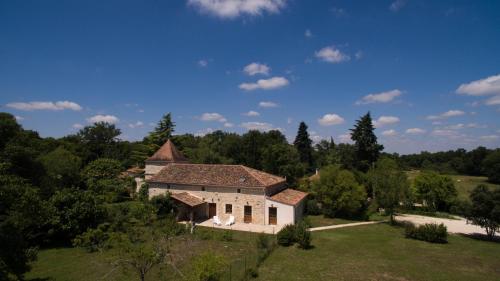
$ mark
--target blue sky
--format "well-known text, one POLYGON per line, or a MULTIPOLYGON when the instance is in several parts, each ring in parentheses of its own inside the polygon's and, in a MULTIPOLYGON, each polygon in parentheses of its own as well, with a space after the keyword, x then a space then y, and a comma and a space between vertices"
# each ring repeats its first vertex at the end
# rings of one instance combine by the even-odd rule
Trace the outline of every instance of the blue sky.
POLYGON ((241 133, 253 128, 262 130, 279 129, 292 141, 299 122, 306 121, 314 141, 332 136, 336 142, 348 142, 348 130, 359 116, 370 110, 376 122, 376 133, 388 152, 410 153, 422 150, 434 151, 446 149, 500 146, 500 1, 316 1, 280 0, 64 1, 41 1, 0 1, 0 110, 13 113, 25 128, 39 131, 41 135, 58 137, 75 132, 81 127, 99 120, 114 122, 123 132, 122 139, 140 140, 166 112, 172 112, 178 133, 202 134, 218 129, 241 133))

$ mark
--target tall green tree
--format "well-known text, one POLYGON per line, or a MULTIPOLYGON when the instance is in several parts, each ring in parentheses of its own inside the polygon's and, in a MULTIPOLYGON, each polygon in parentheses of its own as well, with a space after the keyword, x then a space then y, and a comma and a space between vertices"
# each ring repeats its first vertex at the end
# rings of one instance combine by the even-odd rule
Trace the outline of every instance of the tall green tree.
POLYGON ((153 131, 149 133, 149 135, 144 139, 147 143, 159 146, 163 145, 167 140, 171 138, 173 133, 175 130, 175 122, 172 121, 172 117, 170 112, 162 116, 162 117, 153 131))
POLYGON ((478 225, 483 228, 485 228, 487 234, 490 238, 494 237, 496 232, 500 231, 500 189, 496 189, 495 191, 491 191, 486 185, 479 185, 470 193, 470 198, 472 202, 472 207, 469 214, 468 218, 472 221, 473 224, 478 225))
POLYGON ((77 186, 79 182, 79 178, 81 166, 81 159, 77 156, 62 147, 59 147, 54 150, 48 153, 49 154, 42 155, 39 159, 46 171, 48 179, 47 185, 53 185, 60 189, 67 187, 77 186))
POLYGON ((378 145, 377 138, 374 132, 374 127, 372 123, 372 118, 369 112, 357 120, 353 129, 351 129, 351 139, 355 142, 355 146, 358 163, 358 168, 363 171, 367 171, 372 164, 377 161, 381 151, 383 150, 383 145, 378 145))
POLYGON ((488 181, 490 182, 499 184, 500 182, 500 149, 497 149, 486 157, 483 162, 483 169, 485 173, 488 177, 488 181))
POLYGON ((457 197, 457 191, 451 178, 447 176, 440 175, 435 172, 422 172, 414 179, 414 185, 417 197, 423 201, 429 209, 436 211, 448 211, 450 207, 457 197))
POLYGON ((118 145, 118 137, 121 133, 121 130, 117 128, 114 124, 110 124, 105 122, 99 122, 92 125, 85 127, 79 131, 77 135, 78 135, 82 143, 85 147, 87 151, 87 159, 85 159, 86 164, 87 163, 98 158, 119 158, 120 151, 118 145))
POLYGON ((0 112, 0 149, 1 151, 9 140, 10 140, 22 130, 21 126, 18 124, 14 116, 8 113, 2 112, 0 112))
POLYGON ((312 140, 310 139, 308 131, 307 132, 308 127, 304 122, 300 122, 298 130, 297 135, 293 143, 297 150, 299 154, 301 162, 307 165, 310 170, 313 165, 313 159, 312 154, 313 150, 312 145, 312 140))

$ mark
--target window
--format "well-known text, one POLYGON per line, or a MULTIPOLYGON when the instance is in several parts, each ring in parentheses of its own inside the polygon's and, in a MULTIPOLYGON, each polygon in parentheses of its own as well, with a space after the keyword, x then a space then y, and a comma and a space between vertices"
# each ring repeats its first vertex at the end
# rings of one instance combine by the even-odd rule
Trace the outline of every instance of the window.
POLYGON ((201 191, 205 191, 205 187, 203 185, 201 188, 201 191))
POLYGON ((167 189, 170 189, 171 185, 170 187, 170 184, 167 184, 167 189))
POLYGON ((225 207, 225 213, 228 214, 232 214, 232 204, 226 204, 225 207))
POLYGON ((237 193, 241 193, 241 189, 237 189, 237 193))

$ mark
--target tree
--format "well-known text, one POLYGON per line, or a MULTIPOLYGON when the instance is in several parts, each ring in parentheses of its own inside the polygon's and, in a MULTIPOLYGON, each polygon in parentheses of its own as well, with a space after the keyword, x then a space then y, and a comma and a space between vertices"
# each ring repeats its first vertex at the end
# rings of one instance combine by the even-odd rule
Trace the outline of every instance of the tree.
POLYGON ((470 194, 470 198, 472 202, 472 207, 470 211, 468 218, 472 221, 473 224, 478 225, 486 230, 487 235, 492 239, 500 228, 500 189, 497 189, 494 191, 489 190, 487 186, 481 184, 476 187, 470 194))
POLYGON ((82 177, 86 184, 89 188, 93 188, 97 186, 98 182, 102 180, 113 179, 118 177, 122 169, 120 162, 116 160, 104 158, 99 159, 95 160, 87 165, 84 169, 82 173, 82 177))
POLYGON ((70 187, 78 185, 79 180, 81 164, 81 159, 77 156, 62 147, 59 147, 54 150, 40 157, 39 159, 45 169, 46 173, 50 180, 49 184, 53 184, 60 188, 70 187))
POLYGON ((103 122, 99 122, 89 126, 87 126, 80 130, 77 134, 87 151, 87 159, 84 159, 86 163, 96 159, 105 157, 110 158, 119 158, 120 150, 118 146, 118 141, 117 137, 121 134, 121 130, 115 127, 115 125, 103 122))
POLYGON ((294 142, 294 146, 295 146, 299 154, 301 162, 306 164, 309 169, 312 168, 313 163, 312 152, 313 151, 312 146, 312 141, 309 137, 308 130, 307 132, 308 127, 307 126, 304 122, 300 122, 298 130, 297 135, 294 142))
POLYGON ((324 214, 330 217, 341 216, 351 217, 357 215, 363 206, 366 199, 366 193, 363 186, 358 183, 353 173, 347 170, 343 170, 337 165, 331 165, 323 168, 320 172, 320 180, 313 182, 313 189, 317 195, 318 199, 321 203, 324 214))
POLYGON ((500 183, 500 149, 497 149, 485 158, 482 164, 484 172, 488 177, 488 181, 494 183, 500 183))
POLYGON ((418 198, 423 200, 427 207, 432 210, 437 211, 448 211, 449 208, 456 199, 457 195, 457 191, 451 178, 444 176, 438 174, 434 172, 422 172, 414 179, 414 184, 418 198))
POLYGON ((8 142, 13 138, 22 130, 21 126, 17 123, 16 118, 12 115, 8 113, 2 112, 0 112, 0 151, 4 148, 7 143, 8 142))
POLYGON ((380 158, 377 162, 374 168, 370 169, 368 173, 368 182, 372 189, 371 192, 379 207, 384 208, 386 213, 389 214, 392 222, 394 221, 394 217, 395 209, 399 206, 400 202, 404 202, 409 198, 410 194, 409 183, 406 174, 400 170, 395 160, 387 158, 380 158))
POLYGON ((375 135, 371 117, 370 112, 369 112, 357 120, 353 129, 351 129, 351 139, 355 142, 355 146, 359 169, 363 171, 367 171, 372 164, 378 159, 380 153, 383 149, 383 146, 378 144, 376 135, 375 135))
POLYGON ((164 144, 167 140, 171 138, 173 133, 175 130, 175 124, 172 120, 171 114, 170 112, 166 114, 165 114, 157 124, 155 128, 145 139, 146 142, 153 145, 160 146, 164 144))
POLYGON ((292 184, 295 183, 295 179, 302 176, 304 173, 304 167, 300 160, 299 155, 295 147, 291 146, 287 144, 274 144, 263 149, 262 157, 262 164, 263 170, 269 173, 286 177, 287 181, 292 184))

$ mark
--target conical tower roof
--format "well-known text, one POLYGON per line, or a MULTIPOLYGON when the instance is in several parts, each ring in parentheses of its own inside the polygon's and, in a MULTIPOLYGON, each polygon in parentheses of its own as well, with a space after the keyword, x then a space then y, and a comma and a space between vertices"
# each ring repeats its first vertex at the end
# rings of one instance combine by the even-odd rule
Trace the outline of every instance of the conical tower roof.
POLYGON ((180 151, 178 151, 174 144, 168 139, 152 156, 145 160, 148 161, 167 162, 171 162, 175 163, 180 162, 188 162, 188 161, 180 151))

